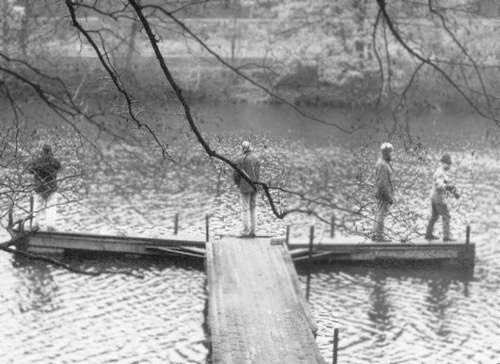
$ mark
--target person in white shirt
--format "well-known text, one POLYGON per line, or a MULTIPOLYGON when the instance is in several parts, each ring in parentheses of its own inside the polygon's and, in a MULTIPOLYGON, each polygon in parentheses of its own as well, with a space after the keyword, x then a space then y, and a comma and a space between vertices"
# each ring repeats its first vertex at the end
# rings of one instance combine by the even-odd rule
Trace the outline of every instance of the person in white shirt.
POLYGON ((450 154, 444 154, 440 160, 440 165, 433 176, 433 185, 431 193, 431 216, 427 228, 425 238, 428 240, 434 240, 439 239, 433 235, 434 226, 439 217, 441 216, 443 221, 443 241, 455 241, 450 235, 450 220, 451 218, 446 200, 447 196, 451 194, 458 199, 459 195, 455 186, 451 182, 447 172, 449 171, 452 164, 450 154))

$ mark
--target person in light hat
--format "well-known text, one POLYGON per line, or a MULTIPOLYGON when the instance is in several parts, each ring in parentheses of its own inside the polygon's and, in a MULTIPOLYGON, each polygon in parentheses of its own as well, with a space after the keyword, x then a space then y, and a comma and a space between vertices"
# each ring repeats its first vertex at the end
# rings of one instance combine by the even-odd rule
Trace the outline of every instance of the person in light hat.
MULTIPOLYGON (((239 187, 242 207, 242 214, 243 230, 241 234, 242 236, 255 237, 256 202, 257 190, 257 186, 246 181, 236 169, 233 174, 233 178, 236 185, 239 187)), ((259 159, 254 155, 249 141, 244 141, 241 145, 241 155, 235 162, 239 169, 241 169, 251 181, 257 182, 259 180, 260 166, 259 159)))
POLYGON ((376 163, 375 170, 375 187, 376 209, 376 213, 372 236, 373 241, 382 242, 386 242, 390 241, 384 236, 384 221, 389 211, 389 206, 394 203, 394 190, 392 182, 392 176, 393 170, 391 164, 393 147, 391 143, 386 142, 382 144, 380 148, 381 152, 381 156, 376 163))
POLYGON ((428 240, 434 240, 438 238, 433 235, 434 226, 439 217, 442 216, 443 226, 443 241, 454 241, 450 235, 450 213, 445 199, 451 194, 457 199, 460 197, 455 186, 451 182, 447 172, 449 171, 452 163, 450 154, 444 154, 440 160, 440 164, 433 176, 433 184, 431 194, 431 216, 427 226, 425 238, 428 240))

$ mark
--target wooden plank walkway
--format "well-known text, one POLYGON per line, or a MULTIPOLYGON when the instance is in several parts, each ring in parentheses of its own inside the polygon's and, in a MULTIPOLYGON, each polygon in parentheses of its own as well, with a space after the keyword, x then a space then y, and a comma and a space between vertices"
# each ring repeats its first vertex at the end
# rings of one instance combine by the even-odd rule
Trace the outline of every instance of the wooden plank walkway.
POLYGON ((211 345, 211 363, 237 364, 250 363, 261 363, 265 364, 282 363, 292 364, 297 363, 324 363, 315 341, 314 333, 316 329, 300 286, 296 272, 288 252, 282 244, 272 245, 270 239, 224 238, 218 241, 207 243, 206 252, 207 285, 209 302, 208 317, 211 345))

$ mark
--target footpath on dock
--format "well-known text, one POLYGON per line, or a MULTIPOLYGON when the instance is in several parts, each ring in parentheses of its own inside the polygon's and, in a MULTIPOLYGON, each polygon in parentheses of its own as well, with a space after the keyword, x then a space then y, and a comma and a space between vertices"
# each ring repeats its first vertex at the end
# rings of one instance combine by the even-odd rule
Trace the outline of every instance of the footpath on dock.
POLYGON ((311 316, 308 305, 299 283, 297 274, 287 249, 281 244, 271 243, 271 239, 259 238, 251 239, 226 237, 206 244, 206 259, 208 299, 208 320, 211 344, 211 363, 237 364, 244 363, 285 363, 289 364, 300 363, 324 363, 315 340, 316 327, 311 316))

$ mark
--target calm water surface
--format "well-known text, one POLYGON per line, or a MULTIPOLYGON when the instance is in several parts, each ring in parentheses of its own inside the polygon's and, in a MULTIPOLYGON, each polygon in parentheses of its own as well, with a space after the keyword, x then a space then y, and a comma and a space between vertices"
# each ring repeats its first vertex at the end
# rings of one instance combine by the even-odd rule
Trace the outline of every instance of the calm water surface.
MULTIPOLYGON (((424 135, 434 154, 449 148, 462 159, 457 171, 467 166, 467 173, 458 176, 458 181, 472 199, 456 209, 465 209, 472 227, 477 256, 474 272, 467 272, 434 267, 317 267, 312 273, 311 306, 320 329, 317 341, 327 362, 331 361, 332 328, 340 328, 340 363, 500 363, 500 233, 499 216, 500 166, 495 148, 486 149, 468 161, 469 147, 481 144, 488 125, 469 117, 429 115, 422 118, 415 132, 424 135)), ((66 257, 65 262, 87 269, 128 269, 144 278, 120 274, 104 274, 98 277, 78 275, 40 262, 29 262, 0 253, 0 363, 204 363, 207 355, 204 330, 205 278, 202 266, 168 261, 102 257, 66 257)), ((220 188, 227 192, 217 194, 205 179, 197 177, 190 179, 175 172, 145 169, 138 173, 125 157, 111 148, 107 151, 125 165, 119 174, 94 173, 89 194, 78 203, 60 207, 60 230, 152 236, 161 236, 171 231, 174 213, 180 211, 181 230, 203 233, 203 216, 212 213, 212 233, 235 232, 238 228, 236 194, 225 179, 220 188)), ((328 128, 311 126, 283 107, 235 105, 222 108, 198 108, 216 134, 232 133, 243 128, 249 136, 265 132, 270 152, 291 154, 294 140, 325 153, 346 138, 328 128)), ((260 200, 259 224, 263 233, 284 234, 285 224, 294 223, 294 237, 307 236, 307 226, 314 221, 308 217, 296 216, 286 221, 276 221, 260 200)), ((428 208, 418 197, 427 196, 427 186, 423 185, 413 201, 418 208, 428 208)), ((334 120, 343 118, 341 113, 321 109, 321 115, 334 120)), ((456 214, 453 227, 457 236, 463 229, 463 218, 456 214)), ((301 280, 305 284, 305 270, 300 266, 301 280)), ((318 236, 326 228, 318 224, 318 236)))

